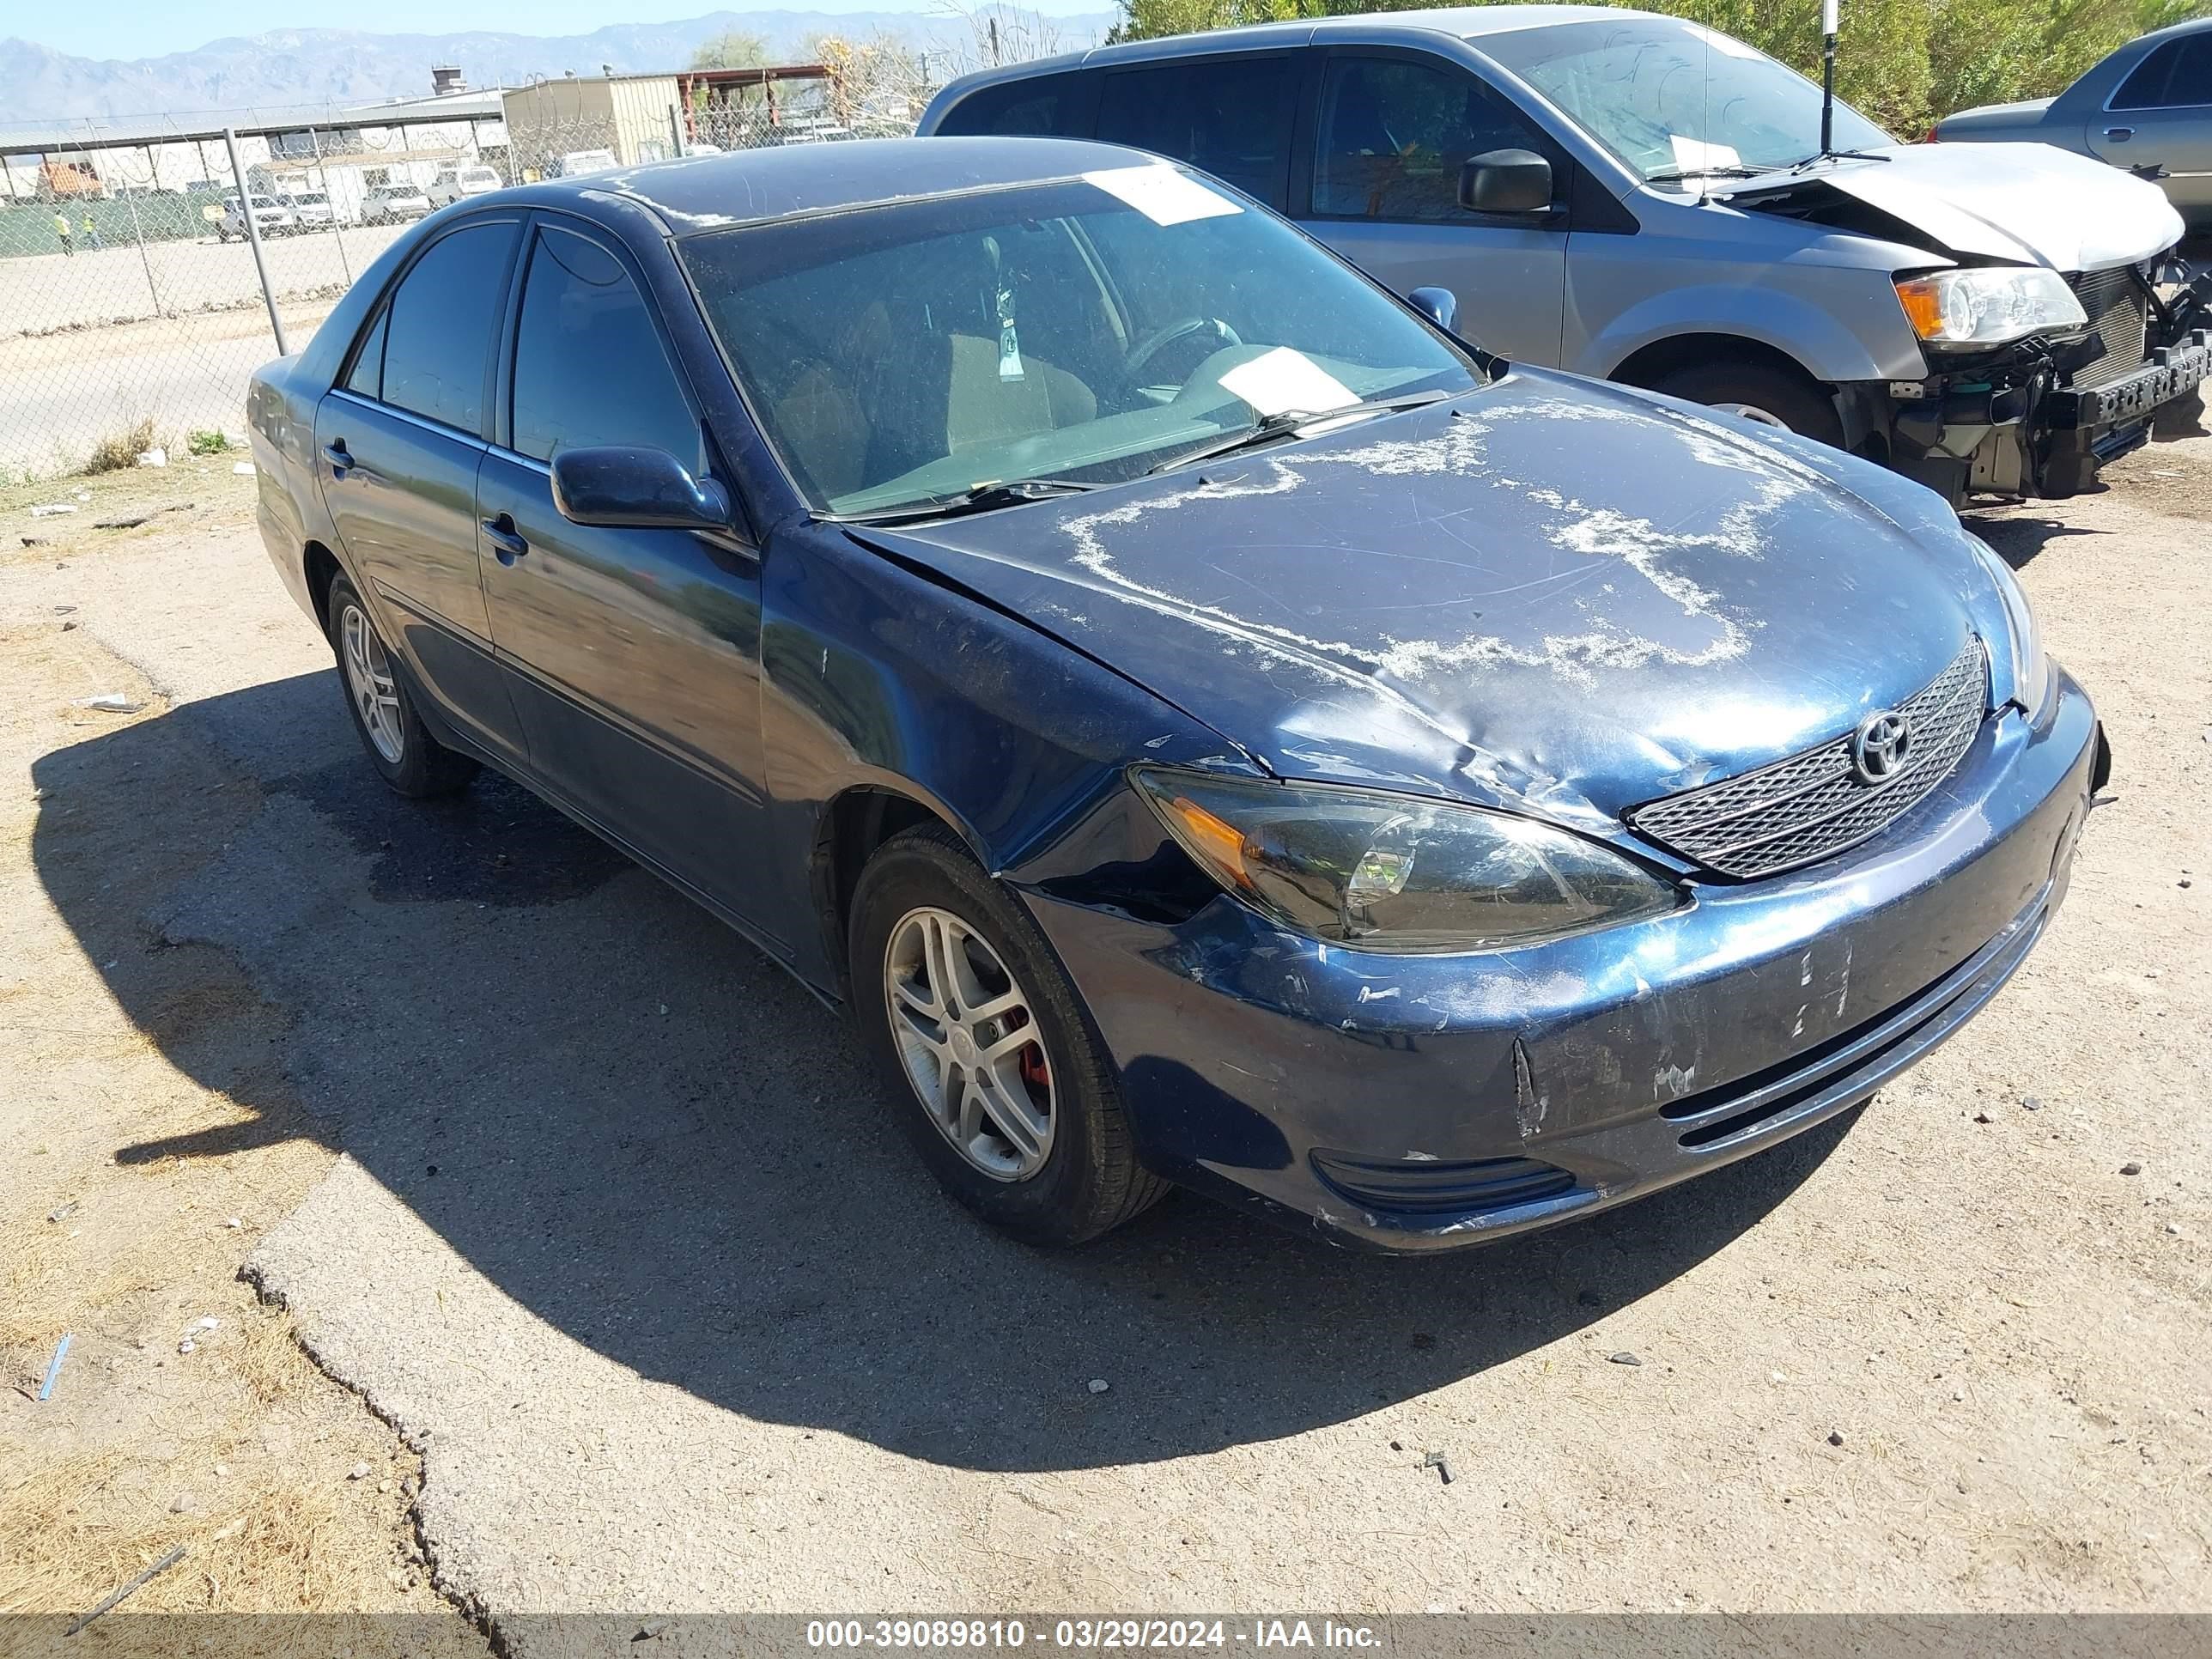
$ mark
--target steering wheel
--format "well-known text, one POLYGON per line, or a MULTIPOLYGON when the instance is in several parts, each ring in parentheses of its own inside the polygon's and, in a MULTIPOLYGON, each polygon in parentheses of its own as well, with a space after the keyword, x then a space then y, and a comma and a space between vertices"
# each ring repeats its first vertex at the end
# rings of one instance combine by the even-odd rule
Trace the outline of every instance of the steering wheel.
POLYGON ((1152 332, 1133 349, 1126 360, 1123 370, 1127 384, 1133 386, 1142 384, 1139 377, 1153 356, 1170 344, 1209 329, 1218 336, 1223 346, 1234 347, 1244 343, 1236 330, 1222 319, 1200 316, 1193 316, 1176 320, 1152 332))

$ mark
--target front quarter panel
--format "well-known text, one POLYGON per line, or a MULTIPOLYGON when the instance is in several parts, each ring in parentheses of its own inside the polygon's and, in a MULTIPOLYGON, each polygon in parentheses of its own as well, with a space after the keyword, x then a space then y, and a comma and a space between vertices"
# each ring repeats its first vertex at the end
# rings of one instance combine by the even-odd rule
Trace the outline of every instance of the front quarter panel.
MULTIPOLYGON (((874 790, 915 802, 956 830, 985 867, 1022 885, 1048 871, 1079 884, 1086 872, 1119 860, 1118 844, 1081 840, 1103 805, 1126 791, 1124 769, 1136 760, 1257 772, 1224 738, 1109 668, 969 592, 860 544, 837 527, 798 520, 778 528, 763 563, 762 650, 764 748, 778 870, 813 870, 823 827, 834 804, 852 790, 874 790)), ((796 944, 794 968, 816 987, 835 992, 842 981, 842 937, 826 896, 814 881, 786 880, 780 887, 783 913, 768 924, 796 944)))

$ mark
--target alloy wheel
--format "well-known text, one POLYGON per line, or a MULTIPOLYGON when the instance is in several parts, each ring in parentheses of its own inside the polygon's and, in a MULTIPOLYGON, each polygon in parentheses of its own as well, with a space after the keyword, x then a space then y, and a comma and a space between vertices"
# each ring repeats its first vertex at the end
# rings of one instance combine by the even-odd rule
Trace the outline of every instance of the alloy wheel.
POLYGON ((404 757, 404 738, 397 688, 386 653, 365 611, 356 604, 346 604, 340 615, 341 655, 349 691, 370 743, 386 763, 397 766, 404 757))
POLYGON ((1042 1169, 1051 1152, 1056 1120, 1054 1085, 1032 1001, 989 944, 967 921, 941 908, 922 908, 908 912, 890 931, 884 963, 884 993, 892 1035, 906 1074, 931 1121, 967 1162, 986 1175, 1005 1182, 1027 1179, 1042 1169))

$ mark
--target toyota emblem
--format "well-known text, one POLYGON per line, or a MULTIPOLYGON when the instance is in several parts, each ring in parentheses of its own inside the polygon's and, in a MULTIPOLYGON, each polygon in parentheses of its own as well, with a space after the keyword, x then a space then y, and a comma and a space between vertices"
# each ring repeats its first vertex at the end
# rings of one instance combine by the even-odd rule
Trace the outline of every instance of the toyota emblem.
POLYGON ((1893 780, 1904 767, 1912 745, 1911 725, 1902 714, 1887 709, 1868 716, 1859 726, 1850 743, 1850 758, 1853 772, 1863 784, 1877 787, 1893 780))

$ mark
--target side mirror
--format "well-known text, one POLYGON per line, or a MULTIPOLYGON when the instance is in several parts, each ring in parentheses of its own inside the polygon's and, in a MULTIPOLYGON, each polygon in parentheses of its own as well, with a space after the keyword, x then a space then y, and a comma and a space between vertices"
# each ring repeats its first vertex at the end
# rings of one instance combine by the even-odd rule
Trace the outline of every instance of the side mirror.
POLYGON ((1472 157, 1463 165, 1459 179, 1459 204, 1468 210, 1489 214, 1528 215, 1543 211, 1552 206, 1553 185, 1551 166, 1544 157, 1527 149, 1508 149, 1488 152, 1472 157))
POLYGON ((712 477, 696 479, 673 455, 655 447, 605 447, 558 451, 551 462, 551 490, 556 509, 571 522, 586 526, 727 531, 733 523, 733 508, 726 489, 712 477))
POLYGON ((1411 305, 1447 333, 1456 333, 1458 307, 1456 298, 1451 290, 1441 287, 1425 286, 1413 289, 1406 296, 1411 305))

